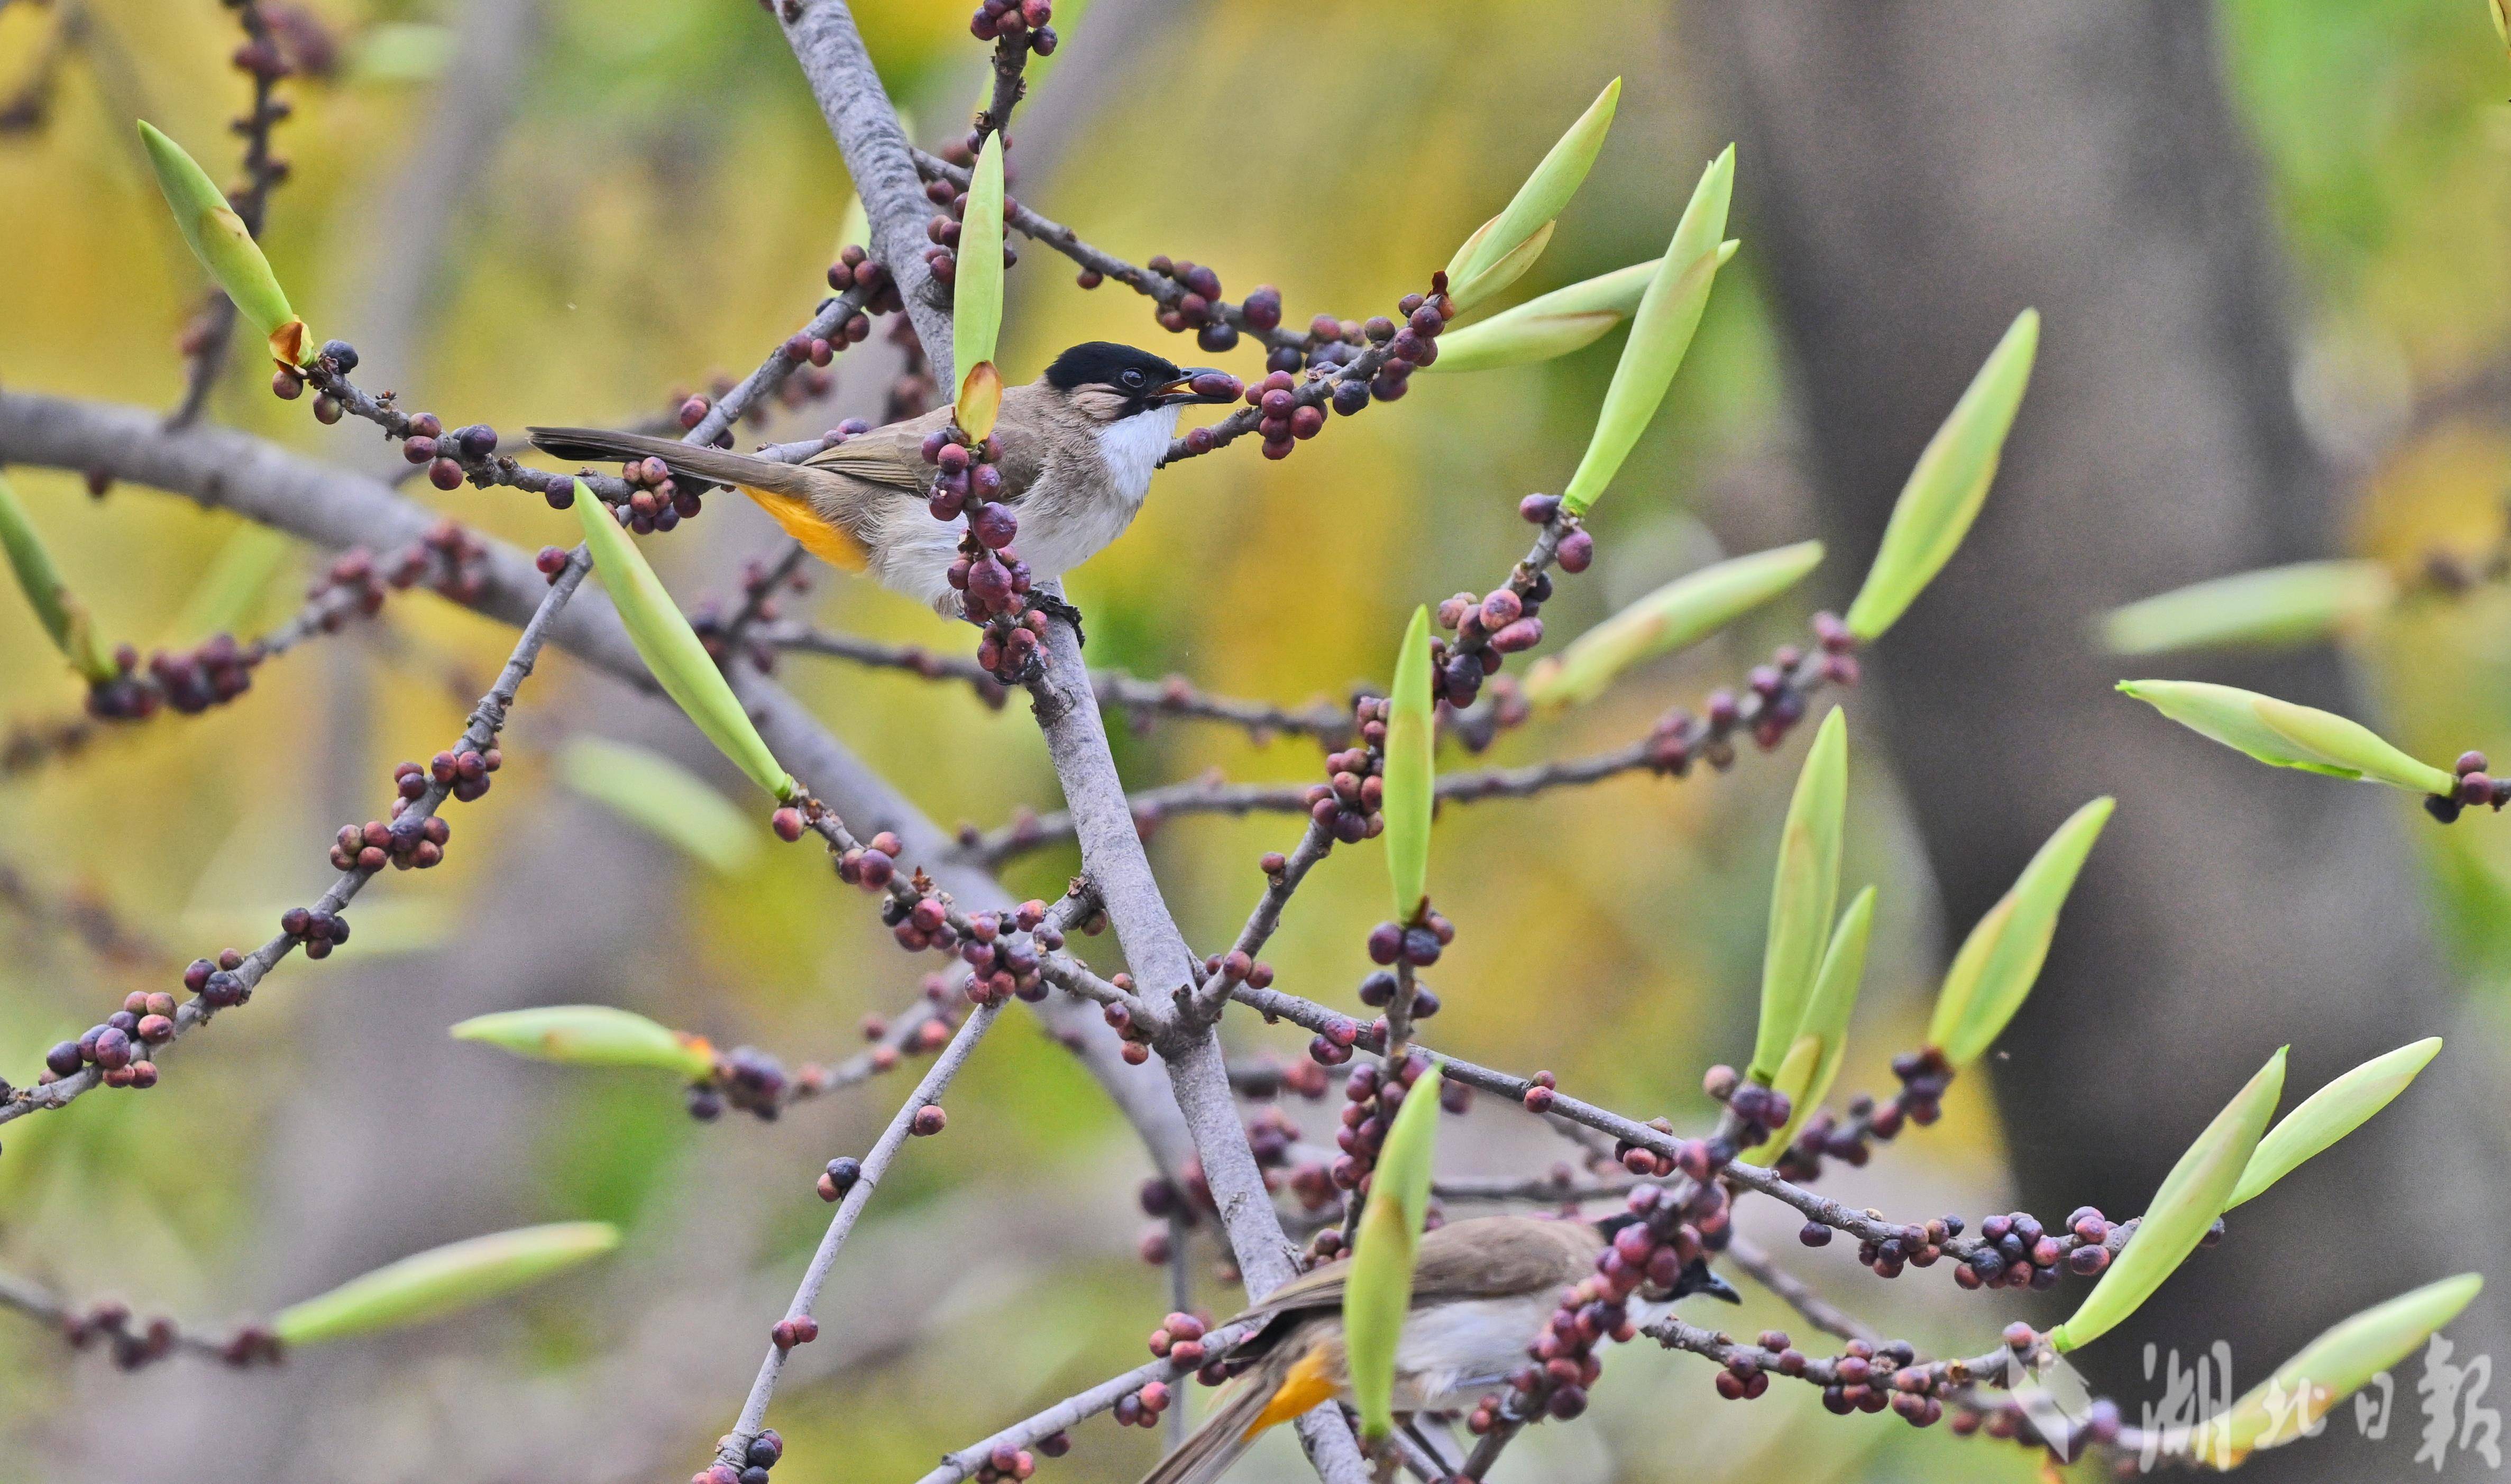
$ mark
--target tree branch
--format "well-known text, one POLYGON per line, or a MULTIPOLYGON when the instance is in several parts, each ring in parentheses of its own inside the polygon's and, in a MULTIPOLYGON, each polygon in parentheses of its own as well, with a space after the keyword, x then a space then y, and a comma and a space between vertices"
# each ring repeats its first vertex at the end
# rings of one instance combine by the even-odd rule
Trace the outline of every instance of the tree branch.
POLYGON ((789 1326, 807 1322, 816 1336, 812 1309, 838 1254, 899 1149, 915 1132, 919 1114, 938 1100, 999 1015, 1001 1004, 988 1002, 974 1011, 865 1155, 857 1181, 841 1200, 785 1313, 779 1339, 771 1342, 734 1428, 719 1447, 718 1460, 739 1470, 750 1444, 764 1427, 764 1418, 791 1348, 789 1326))
POLYGON ((950 315, 937 298, 922 254, 928 210, 910 147, 844 0, 785 0, 778 13, 784 32, 840 150, 870 225, 873 254, 894 279, 938 385, 954 390, 950 315))
MULTIPOLYGON (((1286 734, 1310 736, 1328 744, 1339 744, 1351 730, 1349 711, 1323 701, 1295 710, 1266 702, 1218 695, 1199 689, 1179 675, 1149 680, 1103 667, 1089 672, 1098 704, 1139 717, 1167 716, 1213 722, 1239 727, 1259 741, 1286 734)), ((1000 705, 1006 693, 1001 683, 972 658, 939 653, 920 644, 893 645, 800 623, 762 633, 761 639, 776 649, 833 658, 869 667, 908 671, 926 680, 964 682, 990 705, 1000 705)))
MULTIPOLYGON (((423 536, 438 517, 371 479, 310 461, 248 435, 208 426, 168 433, 143 410, 0 389, 0 461, 79 470, 100 469, 118 479, 178 493, 333 549, 395 546, 423 536)), ((952 859, 952 840, 884 779, 845 748, 798 702, 768 681, 735 668, 732 682, 778 759, 849 816, 901 835, 908 860, 924 860, 937 882, 971 910, 1009 911, 1018 901, 988 876, 952 859)), ((1092 1005, 1053 997, 1033 1008, 1062 1041, 1073 1047, 1171 1175, 1185 1169, 1193 1152, 1180 1118, 1157 1076, 1122 1062, 1117 1041, 1092 1005)), ((656 688, 605 598, 587 592, 556 619, 551 642, 602 671, 649 694, 656 688)), ((510 547, 487 543, 478 590, 464 605, 512 624, 527 619, 549 588, 529 558, 510 547)))

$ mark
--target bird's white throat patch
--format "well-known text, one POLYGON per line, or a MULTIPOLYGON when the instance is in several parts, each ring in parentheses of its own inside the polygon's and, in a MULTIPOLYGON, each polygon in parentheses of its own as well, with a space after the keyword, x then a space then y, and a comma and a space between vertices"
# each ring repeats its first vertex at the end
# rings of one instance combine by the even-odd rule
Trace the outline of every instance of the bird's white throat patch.
POLYGON ((1139 507, 1145 497, 1152 475, 1175 434, 1180 409, 1174 405, 1145 410, 1118 420, 1100 429, 1095 435, 1118 494, 1132 507, 1139 507))

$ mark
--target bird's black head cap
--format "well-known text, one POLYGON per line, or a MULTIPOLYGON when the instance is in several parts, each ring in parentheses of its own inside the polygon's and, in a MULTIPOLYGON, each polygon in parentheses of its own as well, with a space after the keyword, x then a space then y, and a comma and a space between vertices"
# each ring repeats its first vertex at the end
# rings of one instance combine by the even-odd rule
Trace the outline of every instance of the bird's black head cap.
POLYGON ((1068 348, 1046 370, 1045 380, 1066 393, 1084 385, 1105 385, 1136 397, 1180 378, 1180 369, 1165 358, 1151 352, 1114 342, 1090 341, 1068 348))

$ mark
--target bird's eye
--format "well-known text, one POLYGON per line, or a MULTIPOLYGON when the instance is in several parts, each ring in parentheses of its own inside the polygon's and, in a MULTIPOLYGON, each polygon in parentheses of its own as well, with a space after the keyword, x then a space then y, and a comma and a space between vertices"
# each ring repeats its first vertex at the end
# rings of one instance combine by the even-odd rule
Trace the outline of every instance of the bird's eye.
POLYGON ((1138 368, 1125 370, 1120 376, 1120 380, 1126 387, 1139 389, 1145 384, 1146 376, 1142 371, 1138 368))

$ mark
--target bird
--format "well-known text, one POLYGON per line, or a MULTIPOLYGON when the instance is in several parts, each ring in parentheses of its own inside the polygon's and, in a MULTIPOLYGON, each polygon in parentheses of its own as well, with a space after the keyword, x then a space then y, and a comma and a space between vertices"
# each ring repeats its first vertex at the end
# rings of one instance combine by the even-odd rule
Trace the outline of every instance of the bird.
MULTIPOLYGON (((1062 576, 1117 539, 1138 514, 1186 404, 1232 402, 1242 389, 1236 378, 1208 368, 1181 368, 1155 353, 1113 342, 1091 340, 1062 351, 1034 382, 1005 390, 995 427, 1002 488, 995 497, 1018 517, 1015 550, 1038 582, 1062 576)), ((534 445, 559 458, 593 460, 658 458, 677 480, 740 488, 809 552, 840 569, 867 573, 884 587, 930 605, 945 617, 962 616, 962 595, 946 580, 968 527, 964 522, 939 520, 926 508, 940 468, 923 456, 927 436, 952 426, 953 409, 946 407, 844 439, 794 464, 649 436, 586 427, 529 427, 534 445)), ((1077 622, 1077 613, 1042 596, 1035 603, 1077 622)))
MULTIPOLYGON (((1527 1362, 1527 1350, 1560 1306, 1563 1289, 1592 1274, 1614 1231, 1638 1219, 1623 1214, 1596 1223, 1538 1216, 1501 1215, 1448 1223, 1423 1233, 1417 1250, 1410 1308, 1398 1346, 1391 1408, 1399 1414, 1467 1410, 1527 1362)), ((1226 1324, 1257 1323, 1262 1327, 1229 1353, 1229 1365, 1245 1368, 1202 1425, 1145 1476, 1141 1484, 1213 1484, 1262 1432, 1334 1398, 1350 1401, 1343 1340, 1342 1306, 1350 1260, 1340 1258, 1291 1280, 1226 1324)), ((1692 1292, 1741 1302, 1734 1289, 1697 1259, 1683 1269, 1669 1291, 1633 1295, 1632 1317, 1644 1321, 1692 1292)))

